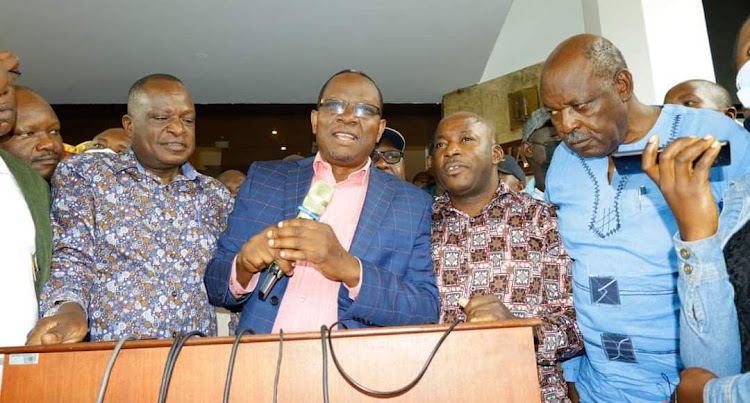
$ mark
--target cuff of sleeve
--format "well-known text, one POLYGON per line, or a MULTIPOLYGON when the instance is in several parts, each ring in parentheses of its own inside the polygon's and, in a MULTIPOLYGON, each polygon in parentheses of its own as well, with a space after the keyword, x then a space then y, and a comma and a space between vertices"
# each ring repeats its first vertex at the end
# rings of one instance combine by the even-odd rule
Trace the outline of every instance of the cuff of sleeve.
POLYGON ((353 287, 348 287, 345 283, 344 285, 349 291, 349 298, 353 300, 356 300, 359 294, 362 285, 363 277, 363 268, 362 263, 360 259, 355 257, 357 260, 359 264, 359 281, 357 285, 353 287))
POLYGON ((77 304, 81 307, 85 317, 88 322, 88 314, 87 310, 88 306, 85 301, 73 293, 65 292, 60 294, 54 295, 49 298, 47 303, 48 303, 49 308, 44 312, 43 317, 48 317, 56 315, 61 306, 67 303, 73 303, 77 304))
POLYGON ((236 264, 237 256, 233 260, 231 269, 230 270, 229 288, 231 292, 235 299, 239 299, 248 294, 252 292, 256 288, 259 281, 259 273, 254 274, 246 287, 243 288, 237 281, 236 264))
POLYGON ((726 402, 731 401, 732 391, 735 382, 743 375, 737 375, 728 377, 716 378, 709 380, 704 387, 703 394, 703 402, 726 402))
POLYGON ((678 231, 673 238, 674 245, 679 261, 679 275, 687 280, 700 278, 702 280, 711 280, 721 278, 727 276, 725 266, 718 263, 723 263, 724 259, 721 244, 721 238, 717 233, 712 236, 701 240, 686 242, 681 239, 678 231))

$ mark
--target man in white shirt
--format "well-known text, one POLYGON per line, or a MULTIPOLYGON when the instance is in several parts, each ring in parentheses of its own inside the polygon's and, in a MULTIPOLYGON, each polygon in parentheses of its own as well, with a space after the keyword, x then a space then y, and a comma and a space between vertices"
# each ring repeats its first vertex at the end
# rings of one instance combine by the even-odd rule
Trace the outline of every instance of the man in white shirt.
MULTIPOLYGON (((49 218, 49 190, 45 181, 21 161, 4 151, 0 151, 0 191, 2 207, 0 211, 0 220, 3 224, 0 229, 0 320, 3 324, 3 330, 0 334, 0 346, 24 345, 27 333, 35 326, 38 315, 37 294, 49 274, 49 269, 51 250, 51 228, 49 218)), ((15 79, 19 74, 17 58, 9 52, 0 51, 0 136, 4 136, 11 132, 16 119, 15 96, 13 86, 15 79)))

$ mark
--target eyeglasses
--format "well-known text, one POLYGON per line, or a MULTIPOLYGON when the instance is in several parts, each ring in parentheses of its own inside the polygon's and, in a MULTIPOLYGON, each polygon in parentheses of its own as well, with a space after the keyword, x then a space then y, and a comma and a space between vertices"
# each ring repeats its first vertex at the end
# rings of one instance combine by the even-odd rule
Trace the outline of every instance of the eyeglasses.
POLYGON ((354 104, 340 100, 330 99, 332 100, 323 100, 319 103, 318 108, 319 110, 336 115, 344 114, 348 106, 352 104, 352 110, 355 117, 362 118, 372 118, 380 115, 380 108, 376 106, 364 103, 358 103, 354 104))
POLYGON ((394 150, 382 151, 374 150, 371 156, 372 160, 374 164, 382 158, 389 164, 396 164, 400 162, 403 157, 403 152, 398 150, 394 150))

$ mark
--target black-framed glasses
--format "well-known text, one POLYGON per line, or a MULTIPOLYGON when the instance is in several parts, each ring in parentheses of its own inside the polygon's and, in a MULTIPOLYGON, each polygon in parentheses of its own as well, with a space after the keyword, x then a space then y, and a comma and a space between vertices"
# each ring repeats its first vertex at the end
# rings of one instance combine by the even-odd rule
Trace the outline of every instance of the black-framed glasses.
POLYGON ((336 115, 344 114, 348 106, 352 105, 352 111, 355 116, 361 118, 372 118, 380 115, 380 108, 371 104, 361 103, 357 103, 353 104, 342 100, 331 99, 329 100, 323 100, 319 103, 318 108, 319 110, 336 115))
POLYGON ((389 164, 395 164, 400 162, 403 157, 403 152, 398 150, 394 150, 382 151, 374 150, 370 157, 375 164, 381 157, 389 164))

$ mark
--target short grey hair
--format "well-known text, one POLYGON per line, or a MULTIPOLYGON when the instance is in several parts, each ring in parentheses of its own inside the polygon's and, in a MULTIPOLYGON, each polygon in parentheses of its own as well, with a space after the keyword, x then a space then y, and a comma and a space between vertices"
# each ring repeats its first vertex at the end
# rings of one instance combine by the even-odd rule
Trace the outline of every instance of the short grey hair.
POLYGON ((591 62, 595 76, 608 81, 614 80, 617 73, 628 68, 620 50, 610 41, 604 38, 600 37, 586 45, 583 50, 583 55, 591 62))

